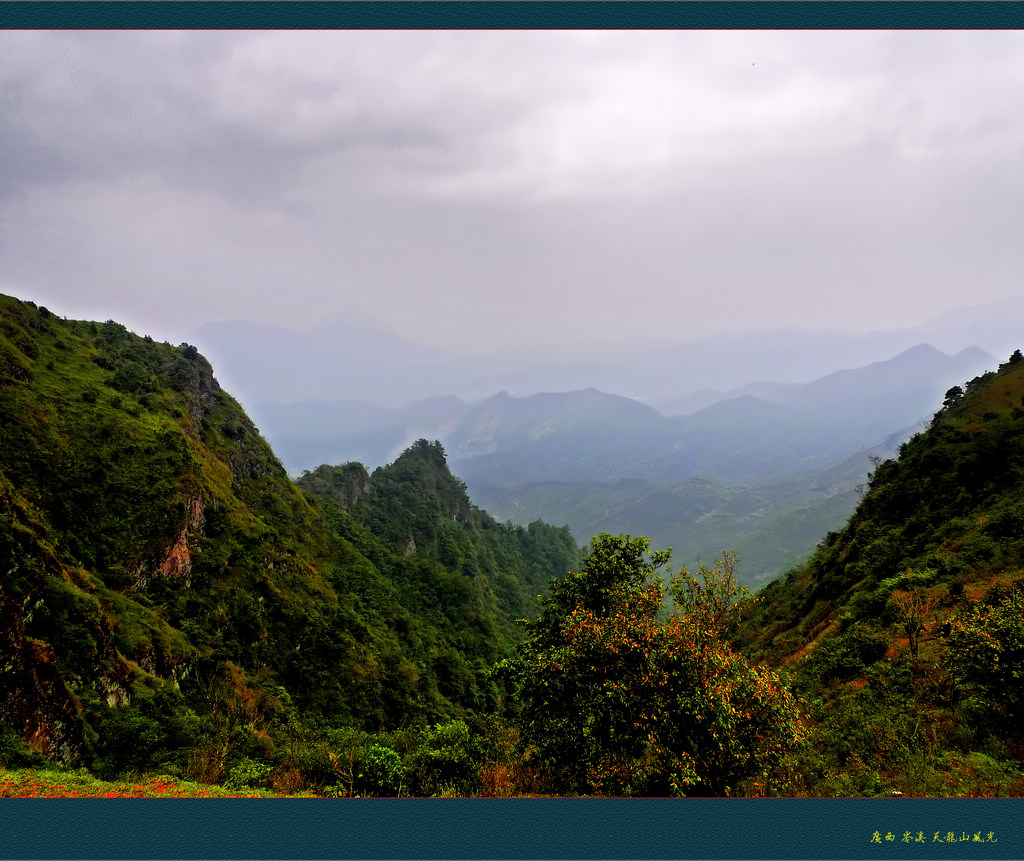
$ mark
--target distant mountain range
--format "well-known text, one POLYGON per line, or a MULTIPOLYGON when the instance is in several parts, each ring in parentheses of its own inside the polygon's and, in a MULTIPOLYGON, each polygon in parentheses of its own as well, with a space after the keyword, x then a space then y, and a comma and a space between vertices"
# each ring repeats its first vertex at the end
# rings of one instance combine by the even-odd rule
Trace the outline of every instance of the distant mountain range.
POLYGON ((253 409, 268 440, 291 471, 353 460, 373 466, 388 462, 418 438, 438 439, 445 445, 452 467, 483 506, 499 517, 525 524, 538 517, 569 525, 581 543, 597 532, 642 531, 654 540, 674 545, 687 564, 726 549, 757 546, 759 565, 747 577, 771 576, 812 548, 815 538, 842 522, 856 502, 855 488, 869 471, 869 455, 886 456, 941 404, 944 391, 995 365, 993 357, 974 347, 949 356, 928 345, 919 345, 887 360, 837 372, 805 384, 754 383, 726 393, 713 403, 690 414, 667 416, 638 401, 592 389, 514 397, 504 391, 473 404, 449 395, 391 409, 363 401, 260 402, 253 409))
POLYGON ((945 390, 994 364, 992 356, 974 347, 950 357, 930 345, 918 345, 892 358, 855 369, 838 371, 806 384, 753 383, 722 394, 713 403, 682 415, 668 416, 638 401, 592 389, 514 397, 504 391, 473 404, 453 396, 431 398, 392 408, 360 400, 280 402, 260 401, 251 409, 286 466, 296 472, 322 463, 355 460, 375 466, 390 461, 416 438, 440 438, 455 463, 469 465, 470 474, 484 469, 491 479, 522 481, 528 478, 590 478, 593 474, 592 462, 597 451, 614 455, 614 463, 601 462, 604 478, 635 477, 680 481, 698 474, 713 479, 761 480, 791 472, 794 465, 814 468, 826 461, 837 462, 856 450, 876 444, 892 432, 915 424, 936 409, 945 390), (523 462, 508 459, 509 450, 530 450, 523 462), (780 452, 788 452, 785 465, 778 462, 780 452))
POLYGON ((687 342, 631 345, 628 349, 579 352, 571 361, 527 356, 473 356, 412 343, 375 322, 327 321, 305 333, 237 321, 208 324, 188 336, 216 363, 221 380, 238 396, 292 474, 326 463, 361 462, 371 467, 388 463, 419 437, 443 442, 453 468, 477 499, 498 517, 524 524, 537 517, 568 524, 582 543, 597 531, 641 531, 658 543, 671 545, 686 564, 732 547, 759 560, 741 573, 747 578, 773 576, 810 551, 816 538, 841 523, 855 504, 872 455, 886 457, 940 406, 945 391, 996 365, 993 356, 1010 354, 1024 328, 1024 298, 1012 297, 1000 302, 942 312, 918 327, 861 333, 797 330, 718 334, 687 342))
POLYGON ((443 349, 418 344, 387 331, 385 325, 356 320, 324 322, 306 332, 233 320, 203 325, 185 337, 213 360, 220 379, 249 410, 258 402, 296 402, 310 400, 361 400, 391 407, 450 394, 474 402, 504 390, 517 397, 544 391, 573 391, 590 387, 640 400, 668 413, 693 411, 755 381, 806 383, 842 369, 857 368, 892 357, 918 344, 930 344, 951 356, 975 344, 994 356, 1006 355, 1018 346, 1019 332, 1024 331, 1024 297, 1013 297, 999 302, 947 311, 916 327, 862 332, 791 330, 721 333, 676 343, 639 343, 574 352, 571 359, 522 355, 471 355, 453 345, 443 349), (703 392, 702 398, 689 405, 684 400, 703 392))

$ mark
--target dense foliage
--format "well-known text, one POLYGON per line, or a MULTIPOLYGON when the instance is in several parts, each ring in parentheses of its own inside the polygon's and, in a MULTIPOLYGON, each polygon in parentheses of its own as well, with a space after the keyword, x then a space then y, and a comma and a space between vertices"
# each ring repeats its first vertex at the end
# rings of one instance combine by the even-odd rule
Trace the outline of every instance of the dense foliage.
POLYGON ((1019 582, 1008 588, 997 588, 990 591, 983 600, 967 602, 958 609, 948 626, 949 668, 956 687, 965 700, 973 700, 1004 726, 1015 729, 1020 723, 1024 706, 1024 583, 1019 582))
POLYGON ((667 551, 647 555, 647 540, 601 535, 595 541, 582 570, 553 583, 540 620, 527 624, 527 638, 503 669, 518 682, 519 720, 524 740, 533 746, 554 786, 560 791, 620 794, 726 794, 743 780, 766 777, 802 736, 795 701, 774 673, 754 667, 727 647, 722 636, 738 611, 740 594, 728 564, 701 571, 702 579, 691 578, 684 569, 670 587, 677 612, 662 620, 665 590, 654 572, 669 561, 667 551))
POLYGON ((358 463, 320 467, 293 483, 242 409, 218 384, 198 350, 137 337, 118 324, 66 321, 31 303, 0 296, 0 770, 0 794, 97 793, 96 780, 119 781, 104 793, 158 795, 189 780, 235 794, 308 792, 330 796, 574 794, 1017 795, 1024 793, 1024 500, 1024 357, 1018 352, 997 370, 950 390, 930 426, 903 445, 898 459, 879 461, 849 524, 826 537, 808 562, 748 601, 726 555, 717 566, 661 580, 668 553, 649 553, 646 539, 600 535, 584 562, 568 530, 537 522, 523 528, 499 523, 472 504, 439 443, 416 442, 391 464, 369 473, 358 463), (42 778, 54 764, 90 769, 90 778, 42 778))
POLYGON ((930 425, 903 445, 898 459, 877 462, 857 510, 843 529, 827 536, 808 563, 762 590, 756 610, 734 642, 752 656, 787 666, 795 675, 797 691, 807 699, 812 741, 792 776, 788 792, 819 794, 1019 794, 1024 788, 1024 735, 1020 728, 1022 629, 1021 598, 1024 570, 1024 503, 1018 491, 1024 481, 1024 360, 1018 350, 997 370, 950 389, 930 425))
MULTIPOLYGON (((455 584, 465 587, 483 577, 490 586, 503 616, 512 619, 537 615, 537 596, 545 590, 554 572, 560 575, 579 564, 580 554, 568 529, 536 521, 523 528, 502 524, 470 502, 465 485, 449 471, 441 443, 419 440, 395 461, 368 474, 361 464, 351 463, 336 467, 324 465, 302 476, 298 484, 339 534, 351 541, 368 555, 373 552, 372 544, 384 544, 397 564, 409 557, 428 560, 454 574, 455 584)), ((417 589, 416 596, 423 600, 423 592, 417 589)), ((514 636, 511 626, 505 633, 514 636)))
MULTIPOLYGON (((493 705, 499 693, 486 672, 514 641, 513 614, 528 610, 543 585, 579 559, 569 533, 538 523, 528 529, 505 528, 459 500, 470 521, 459 523, 425 503, 438 487, 458 489, 439 449, 420 443, 395 465, 394 488, 380 495, 392 517, 421 542, 422 551, 393 544, 387 526, 365 511, 365 524, 342 509, 311 505, 287 475, 243 410, 218 385, 207 362, 191 345, 171 346, 133 335, 119 324, 66 321, 35 305, 0 296, 0 762, 13 766, 45 759, 88 766, 101 776, 158 771, 200 780, 290 788, 341 784, 329 763, 340 732, 378 734, 472 718, 493 705)), ((388 743, 364 736, 348 747, 352 792, 390 792, 388 743)), ((439 785, 425 766, 402 790, 439 785)), ((429 742, 413 733, 400 755, 412 756, 429 742)))

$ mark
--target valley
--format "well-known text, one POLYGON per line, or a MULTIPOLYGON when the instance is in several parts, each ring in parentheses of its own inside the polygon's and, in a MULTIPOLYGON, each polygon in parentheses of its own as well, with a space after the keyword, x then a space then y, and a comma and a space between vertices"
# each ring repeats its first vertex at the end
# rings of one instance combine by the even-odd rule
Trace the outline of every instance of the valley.
POLYGON ((353 461, 374 465, 387 462, 418 438, 439 439, 447 450, 452 469, 465 482, 473 498, 499 519, 523 525, 538 518, 568 526, 581 544, 598 532, 646 534, 662 546, 675 547, 679 561, 693 566, 727 548, 740 554, 742 580, 752 585, 778 575, 809 553, 821 535, 839 526, 851 512, 873 458, 887 458, 928 418, 949 387, 982 371, 995 361, 977 347, 949 356, 928 345, 918 345, 891 358, 855 369, 837 371, 805 384, 750 384, 718 395, 717 401, 690 413, 669 416, 636 400, 591 389, 516 397, 505 392, 471 403, 449 394, 390 409, 364 401, 259 402, 253 407, 261 428, 292 475, 325 463, 353 461))
POLYGON ((116 322, 70 321, 41 306, 2 295, 0 314, 0 790, 5 794, 251 794, 331 796, 1018 796, 1024 793, 1024 739, 1019 732, 1024 519, 1018 491, 1024 472, 1024 359, 1017 349, 1001 364, 974 349, 948 354, 926 345, 806 383, 749 386, 690 413, 669 416, 642 402, 594 389, 470 400, 448 395, 393 408, 360 401, 261 406, 260 430, 195 345, 159 343, 116 322))

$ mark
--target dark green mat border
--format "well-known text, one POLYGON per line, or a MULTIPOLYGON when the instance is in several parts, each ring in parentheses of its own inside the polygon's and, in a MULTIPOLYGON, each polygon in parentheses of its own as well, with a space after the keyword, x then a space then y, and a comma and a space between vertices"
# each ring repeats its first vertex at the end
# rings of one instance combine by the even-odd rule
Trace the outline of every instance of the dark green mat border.
POLYGON ((129 0, 91 0, 87 2, 63 2, 59 0, 6 0, 0 3, 0 26, 23 28, 396 28, 777 28, 781 29, 860 28, 1019 28, 1024 26, 1024 4, 1011 0, 895 0, 886 3, 869 0, 831 0, 822 3, 799 0, 756 0, 752 3, 721 0, 678 2, 671 0, 557 0, 553 2, 482 0, 376 2, 372 0, 291 0, 279 2, 232 0, 152 0, 146 3, 129 0))
POLYGON ((909 859, 1023 859, 1021 800, 877 799, 850 800, 488 799, 365 799, 219 799, 197 800, 153 799, 0 799, 0 859, 163 859, 909 859))

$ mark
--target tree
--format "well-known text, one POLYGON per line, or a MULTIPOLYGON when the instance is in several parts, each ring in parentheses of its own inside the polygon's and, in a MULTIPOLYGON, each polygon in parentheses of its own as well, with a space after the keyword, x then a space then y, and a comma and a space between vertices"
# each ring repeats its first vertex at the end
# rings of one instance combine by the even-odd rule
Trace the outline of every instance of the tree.
POLYGON ((939 596, 935 594, 930 594, 921 590, 913 591, 897 590, 891 594, 890 602, 898 612, 904 629, 908 636, 908 644, 912 655, 915 661, 918 657, 920 635, 927 629, 929 618, 937 605, 939 596))
POLYGON ((712 569, 700 567, 701 580, 681 571, 668 591, 655 573, 669 561, 669 551, 649 553, 647 539, 603 534, 595 539, 583 570, 553 583, 540 620, 526 624, 526 636, 515 659, 505 662, 505 670, 519 683, 520 733, 540 761, 556 792, 725 795, 745 779, 768 773, 803 736, 795 701, 775 674, 752 666, 730 650, 722 637, 735 621, 744 592, 735 585, 730 559, 712 569), (676 613, 665 619, 665 591, 674 594, 676 613))
POLYGON ((943 408, 947 410, 956 407, 962 401, 964 394, 963 388, 959 386, 953 386, 945 394, 943 404, 943 408))
POLYGON ((992 589, 982 601, 972 602, 958 612, 951 621, 948 642, 950 651, 949 666, 956 686, 964 696, 980 695, 982 701, 998 715, 1002 715, 1012 724, 1017 725, 1024 714, 1024 591, 1015 587, 1008 589, 992 589))

